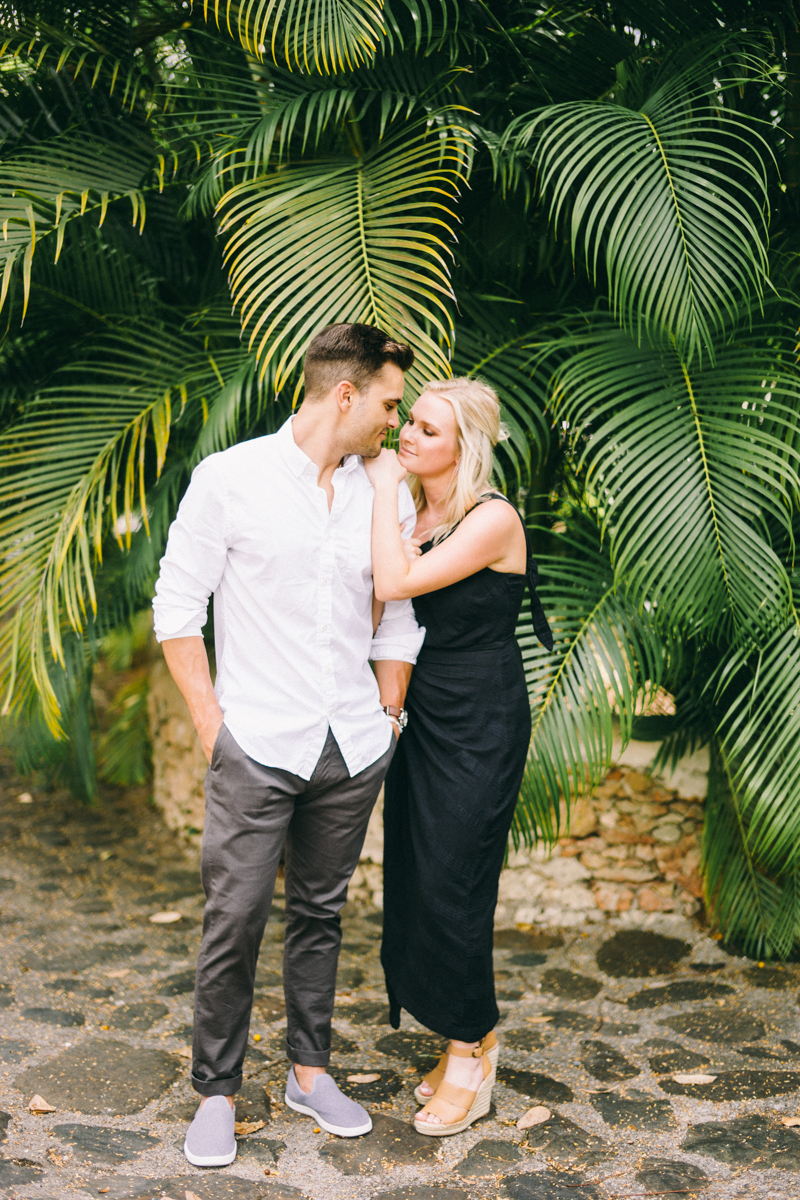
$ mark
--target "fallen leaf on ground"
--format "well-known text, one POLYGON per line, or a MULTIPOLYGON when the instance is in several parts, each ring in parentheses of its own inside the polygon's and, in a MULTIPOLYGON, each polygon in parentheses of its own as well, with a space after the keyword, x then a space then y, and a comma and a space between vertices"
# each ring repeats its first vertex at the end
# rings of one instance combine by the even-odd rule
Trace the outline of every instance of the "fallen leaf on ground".
POLYGON ((33 798, 31 794, 27 792, 19 794, 17 798, 19 803, 28 804, 33 803, 33 798))
POLYGON ((677 1074, 672 1077, 674 1081, 683 1084, 703 1084, 710 1083, 716 1080, 717 1076, 708 1074, 677 1074))
POLYGON ((118 969, 104 972, 104 977, 112 979, 122 979, 130 973, 130 969, 118 969))
POLYGON ((346 1077, 346 1082, 361 1084, 366 1084, 378 1081, 382 1077, 377 1073, 369 1073, 367 1074, 353 1074, 346 1077))
POLYGON ((47 1155, 54 1164, 58 1166, 65 1166, 72 1158, 72 1154, 68 1152, 66 1153, 60 1153, 54 1148, 47 1149, 47 1155))
POLYGON ((98 1190, 98 1194, 104 1194, 110 1192, 110 1187, 105 1187, 103 1188, 99 1188, 98 1190))
POLYGON ((153 914, 149 918, 149 922, 157 924, 167 924, 176 922, 182 919, 182 913, 174 911, 164 911, 153 914))
POLYGON ((552 1116, 551 1111, 547 1108, 543 1106, 534 1106, 528 1110, 516 1123, 516 1127, 521 1130, 526 1129, 546 1121, 552 1116))
POLYGON ((241 1136, 244 1136, 256 1132, 265 1127, 266 1122, 262 1120, 256 1121, 245 1121, 235 1122, 235 1133, 241 1136))
POLYGON ((787 1127, 800 1127, 800 1117, 785 1117, 781 1119, 781 1124, 787 1127))
POLYGON ((553 1016, 535 1016, 531 1017, 525 1017, 526 1022, 531 1023, 547 1023, 553 1020, 553 1016))
POLYGON ((185 1193, 185 1200, 200 1200, 200 1198, 197 1194, 192 1191, 186 1190, 185 1193))
POLYGON ((58 1110, 49 1104, 45 1099, 36 1093, 31 1099, 27 1107, 29 1111, 35 1114, 44 1114, 56 1112, 58 1110))
POLYGON ((183 1058, 188 1060, 192 1060, 193 1056, 192 1048, 188 1047, 182 1047, 175 1052, 179 1056, 183 1058))

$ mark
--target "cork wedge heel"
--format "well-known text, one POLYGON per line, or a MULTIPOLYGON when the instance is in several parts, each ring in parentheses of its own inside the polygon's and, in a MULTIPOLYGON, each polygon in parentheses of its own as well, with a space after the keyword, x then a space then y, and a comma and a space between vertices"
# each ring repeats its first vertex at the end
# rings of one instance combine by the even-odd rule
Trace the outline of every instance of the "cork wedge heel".
MULTIPOLYGON (((436 1067, 426 1075, 419 1085, 414 1089, 414 1096, 421 1105, 427 1104, 434 1096, 421 1092, 422 1083, 428 1083, 434 1094, 444 1078, 450 1047, 442 1054, 436 1067)), ((499 1053, 499 1047, 494 1029, 483 1039, 485 1051, 494 1070, 496 1070, 499 1053)))
POLYGON ((430 1112, 439 1118, 439 1122, 419 1121, 419 1113, 414 1121, 416 1131, 425 1136, 448 1136, 461 1132, 489 1111, 496 1072, 485 1046, 486 1038, 474 1049, 458 1049, 450 1045, 449 1052, 455 1056, 481 1058, 483 1070, 483 1080, 476 1091, 458 1087, 443 1079, 432 1097, 420 1112, 430 1112))

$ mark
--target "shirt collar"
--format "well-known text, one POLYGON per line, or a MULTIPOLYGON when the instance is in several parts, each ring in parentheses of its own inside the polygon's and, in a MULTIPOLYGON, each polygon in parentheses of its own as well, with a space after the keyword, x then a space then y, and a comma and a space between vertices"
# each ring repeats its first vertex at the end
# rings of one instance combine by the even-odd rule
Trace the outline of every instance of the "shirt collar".
MULTIPOLYGON (((313 468, 316 477, 320 471, 316 465, 295 442, 292 429, 293 413, 280 428, 277 432, 283 457, 289 468, 296 477, 302 475, 309 467, 313 468)), ((357 468, 362 459, 357 455, 351 454, 346 456, 338 470, 348 473, 357 468)))
POLYGON ((309 467, 313 467, 315 474, 318 474, 318 468, 299 446, 295 442, 292 429, 293 413, 280 428, 277 433, 282 454, 287 465, 294 475, 298 477, 306 471, 309 467))

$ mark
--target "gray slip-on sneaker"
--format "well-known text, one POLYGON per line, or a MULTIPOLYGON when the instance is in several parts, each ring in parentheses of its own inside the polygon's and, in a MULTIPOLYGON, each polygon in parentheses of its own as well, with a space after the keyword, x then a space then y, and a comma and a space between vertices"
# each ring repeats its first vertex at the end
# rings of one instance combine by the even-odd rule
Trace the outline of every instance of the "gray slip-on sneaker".
POLYGON ((192 1165, 204 1167, 226 1166, 236 1158, 237 1148, 235 1138, 235 1110, 230 1107, 226 1096, 216 1095, 207 1098, 204 1104, 198 1110, 187 1132, 183 1148, 185 1157, 192 1165))
POLYGON ((316 1075, 311 1093, 304 1092, 299 1086, 292 1066, 288 1074, 285 1093, 285 1104, 294 1111, 314 1117, 322 1129, 331 1134, 342 1137, 354 1137, 369 1133, 372 1128, 371 1118, 363 1107, 343 1094, 332 1077, 328 1074, 316 1075))

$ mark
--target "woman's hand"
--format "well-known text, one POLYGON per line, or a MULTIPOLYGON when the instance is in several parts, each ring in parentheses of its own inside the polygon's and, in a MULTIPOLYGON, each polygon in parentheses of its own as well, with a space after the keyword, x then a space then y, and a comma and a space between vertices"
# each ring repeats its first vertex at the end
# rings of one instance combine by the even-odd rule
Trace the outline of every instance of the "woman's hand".
POLYGON ((397 485, 405 476, 407 472, 400 462, 394 450, 383 448, 378 456, 373 458, 363 458, 364 466, 370 481, 374 487, 383 484, 392 484, 397 485))
POLYGON ((408 539, 403 539, 403 548, 407 562, 411 565, 415 559, 421 556, 421 549, 422 539, 413 537, 408 539))

